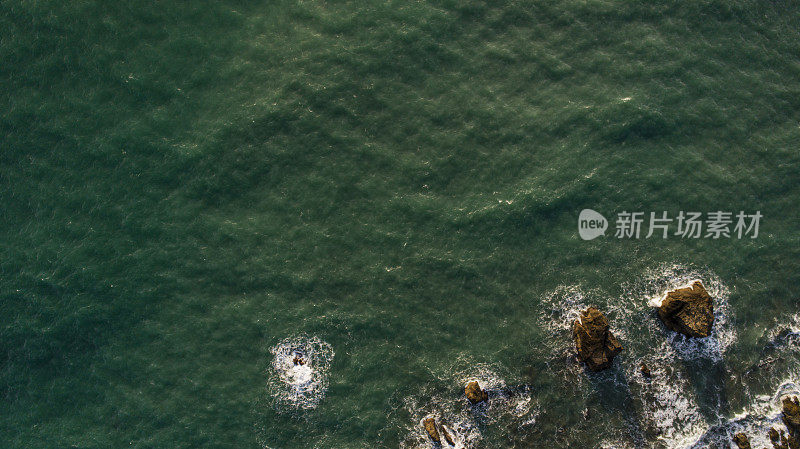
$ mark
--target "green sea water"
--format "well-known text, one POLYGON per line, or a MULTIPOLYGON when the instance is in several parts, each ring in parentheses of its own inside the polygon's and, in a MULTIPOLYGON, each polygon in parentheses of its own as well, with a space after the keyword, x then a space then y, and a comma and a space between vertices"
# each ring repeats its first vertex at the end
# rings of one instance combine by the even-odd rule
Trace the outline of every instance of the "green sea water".
POLYGON ((0 10, 0 448, 430 448, 419 421, 429 414, 448 422, 465 446, 488 448, 728 447, 731 433, 744 428, 765 448, 766 428, 780 423, 776 409, 782 392, 799 392, 800 206, 800 4, 795 0, 753 1, 328 1, 91 1, 1 0, 0 10), (614 239, 613 232, 589 242, 578 237, 577 214, 588 207, 612 219, 618 212, 741 211, 763 213, 758 238, 614 239), (692 278, 702 278, 717 301, 718 321, 711 341, 697 345, 668 334, 647 305, 648 298, 692 278), (589 375, 573 360, 568 327, 575 311, 588 304, 603 308, 626 349, 610 372, 589 375), (274 363, 282 347, 317 342, 316 390, 291 398, 274 363), (491 404, 472 409, 461 394, 468 378, 490 385, 491 404), (636 374, 641 360, 653 366, 652 382, 636 374))

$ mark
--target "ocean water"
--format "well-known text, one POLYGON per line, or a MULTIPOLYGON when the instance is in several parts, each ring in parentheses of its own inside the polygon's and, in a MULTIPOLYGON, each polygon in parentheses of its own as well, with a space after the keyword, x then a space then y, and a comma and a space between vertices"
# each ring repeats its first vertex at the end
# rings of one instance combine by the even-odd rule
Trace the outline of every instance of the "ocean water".
POLYGON ((3 0, 0 8, 0 448, 236 448, 289 449, 430 448, 420 422, 429 415, 446 422, 459 448, 731 448, 730 435, 744 429, 757 447, 769 447, 765 430, 779 423, 780 397, 800 391, 800 6, 797 1, 422 1, 418 2, 274 1, 185 2, 3 0), (587 207, 611 217, 621 211, 759 211, 764 215, 757 239, 615 239, 612 234, 585 242, 577 234, 577 215, 587 207), (687 342, 662 328, 648 301, 692 279, 701 279, 717 301, 715 331, 708 339, 687 342), (625 349, 610 371, 591 375, 575 362, 568 326, 582 306, 603 308, 625 349), (463 396, 463 385, 473 379, 489 390, 489 403, 471 408, 463 396), (637 372, 643 360, 653 369, 649 382, 637 372))

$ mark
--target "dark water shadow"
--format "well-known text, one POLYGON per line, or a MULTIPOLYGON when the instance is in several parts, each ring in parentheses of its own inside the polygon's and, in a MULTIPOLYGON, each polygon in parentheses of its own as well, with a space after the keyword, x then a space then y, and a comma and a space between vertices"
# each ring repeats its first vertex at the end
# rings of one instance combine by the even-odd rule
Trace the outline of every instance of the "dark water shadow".
MULTIPOLYGON (((726 387, 726 380, 730 374, 724 356, 719 360, 704 358, 687 359, 681 356, 682 352, 680 346, 692 337, 680 336, 668 336, 670 343, 676 355, 675 359, 682 369, 695 397, 699 413, 710 423, 714 424, 720 422, 720 416, 729 416, 731 408, 726 387)), ((713 333, 711 338, 717 338, 713 333)))
POLYGON ((586 369, 585 373, 589 380, 599 400, 599 404, 604 412, 621 417, 626 426, 631 442, 636 448, 648 448, 648 435, 641 422, 638 409, 626 374, 618 359, 610 369, 597 373, 592 372, 586 369))
MULTIPOLYGON (((597 373, 592 372, 581 365, 581 369, 565 370, 575 376, 583 376, 589 383, 589 397, 577 393, 572 382, 555 380, 548 385, 547 381, 518 386, 511 389, 520 391, 533 387, 535 391, 548 387, 558 396, 550 402, 541 405, 541 413, 537 418, 536 424, 523 435, 517 434, 518 438, 510 438, 506 447, 521 448, 539 447, 568 448, 596 448, 600 441, 606 440, 610 437, 619 437, 637 449, 649 449, 648 439, 654 439, 656 435, 649 434, 641 422, 641 415, 628 379, 621 364, 618 360, 610 369, 597 373)), ((570 363, 580 363, 573 359, 570 363)))

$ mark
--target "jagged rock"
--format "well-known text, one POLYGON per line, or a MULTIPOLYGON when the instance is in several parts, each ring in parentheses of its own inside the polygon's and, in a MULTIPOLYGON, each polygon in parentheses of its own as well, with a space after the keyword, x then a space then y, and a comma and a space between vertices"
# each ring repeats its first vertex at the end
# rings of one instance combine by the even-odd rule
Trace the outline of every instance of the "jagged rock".
POLYGON ((787 440, 785 436, 783 431, 779 432, 773 427, 769 429, 768 435, 769 437, 774 449, 789 449, 787 440))
POLYGON ((455 445, 454 441, 447 429, 443 423, 440 423, 441 434, 444 438, 447 443, 452 446, 456 446, 455 445))
POLYGON ((784 431, 782 429, 779 433, 775 428, 771 428, 768 433, 769 437, 774 449, 800 449, 800 436, 796 434, 790 434, 788 438, 785 435, 784 431))
POLYGON ((648 379, 652 377, 652 374, 650 369, 643 361, 640 365, 640 373, 641 373, 643 377, 648 378, 648 379))
POLYGON ((580 318, 573 323, 573 336, 575 341, 578 359, 586 364, 591 371, 600 371, 610 367, 615 356, 619 354, 623 348, 609 330, 608 320, 598 309, 591 307, 581 313, 580 318))
POLYGON ((796 396, 794 397, 784 397, 782 400, 782 418, 790 433, 794 434, 800 432, 800 402, 796 396))
POLYGON ((787 396, 781 401, 783 404, 783 422, 789 430, 789 438, 783 436, 783 430, 775 439, 777 432, 772 432, 776 429, 770 429, 769 437, 772 442, 772 446, 778 449, 800 449, 800 402, 796 396, 789 397, 787 396))
POLYGON ((667 327, 672 330, 688 336, 701 338, 710 336, 714 320, 713 307, 713 300, 700 281, 696 281, 689 287, 681 288, 667 292, 658 309, 658 315, 667 327))
POLYGON ((293 360, 293 364, 295 365, 299 365, 301 366, 305 364, 304 360, 299 356, 295 356, 293 360))
POLYGON ((739 449, 751 449, 751 444, 750 446, 749 438, 743 433, 739 433, 735 435, 734 434, 733 440, 739 449))
POLYGON ((426 418, 423 422, 424 427, 429 436, 434 442, 439 443, 441 442, 440 436, 436 426, 434 418, 426 418))
POLYGON ((472 381, 467 384, 465 388, 465 394, 466 396, 472 404, 477 404, 484 401, 488 400, 488 394, 485 390, 481 389, 477 381, 472 381))

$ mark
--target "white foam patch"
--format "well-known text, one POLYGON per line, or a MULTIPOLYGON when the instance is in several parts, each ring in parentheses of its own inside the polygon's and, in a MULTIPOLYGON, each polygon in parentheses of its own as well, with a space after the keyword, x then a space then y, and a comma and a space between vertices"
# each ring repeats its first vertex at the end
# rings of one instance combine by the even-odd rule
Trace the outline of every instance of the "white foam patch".
MULTIPOLYGON (((658 430, 658 439, 670 448, 685 447, 687 443, 694 441, 707 430, 708 424, 699 412, 694 398, 690 393, 691 387, 680 371, 672 366, 677 360, 668 361, 660 360, 650 365, 651 373, 651 378, 634 377, 638 382, 641 389, 641 400, 643 419, 644 423, 650 427, 658 430)), ((666 344, 657 351, 668 351, 666 344)))
POLYGON ((270 367, 268 379, 268 390, 275 400, 278 408, 303 409, 315 409, 324 396, 328 386, 328 375, 334 352, 331 346, 318 338, 301 335, 287 338, 280 342, 270 350, 274 357, 270 367))
POLYGON ((614 442, 604 441, 602 441, 599 447, 602 449, 629 449, 633 446, 626 444, 614 442))
POLYGON ((543 298, 542 304, 540 306, 540 323, 545 329, 559 332, 570 331, 575 320, 579 318, 582 311, 589 307, 588 293, 579 286, 573 285, 563 285, 558 287, 551 293, 543 298))
POLYGON ((701 279, 690 279, 686 284, 679 285, 674 288, 670 289, 666 289, 662 294, 651 297, 648 301, 648 305, 652 307, 657 308, 661 306, 666 299, 668 295, 668 293, 679 289, 692 288, 695 282, 699 282, 703 283, 701 279))

